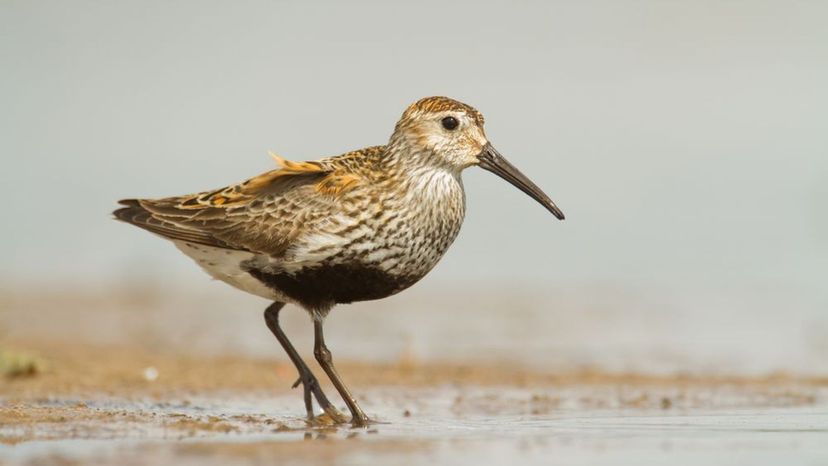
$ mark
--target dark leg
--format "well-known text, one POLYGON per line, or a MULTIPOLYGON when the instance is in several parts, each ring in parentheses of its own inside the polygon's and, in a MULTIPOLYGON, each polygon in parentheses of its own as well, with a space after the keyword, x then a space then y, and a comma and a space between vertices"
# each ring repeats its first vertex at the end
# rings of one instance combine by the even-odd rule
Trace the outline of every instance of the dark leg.
POLYGON ((325 346, 322 321, 314 320, 315 339, 314 350, 314 354, 320 365, 326 373, 347 405, 352 415, 352 425, 359 427, 363 427, 370 424, 370 420, 365 414, 359 406, 356 400, 341 379, 333 365, 331 351, 325 346))
POLYGON ((285 303, 275 302, 265 310, 264 315, 267 326, 283 347, 299 373, 299 379, 294 387, 301 383, 304 391, 304 399, 307 415, 309 420, 314 418, 312 396, 315 397, 321 408, 336 422, 345 422, 345 416, 340 412, 333 405, 327 398, 321 388, 318 381, 288 339, 286 335, 279 326, 278 315, 285 303))

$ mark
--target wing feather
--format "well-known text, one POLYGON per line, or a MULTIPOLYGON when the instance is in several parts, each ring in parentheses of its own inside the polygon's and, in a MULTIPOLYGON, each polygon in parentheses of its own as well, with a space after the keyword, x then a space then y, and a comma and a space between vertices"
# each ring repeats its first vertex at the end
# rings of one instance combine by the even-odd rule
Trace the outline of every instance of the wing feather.
POLYGON ((271 153, 279 168, 249 179, 241 183, 216 190, 189 195, 157 199, 127 199, 119 202, 125 206, 113 212, 116 218, 168 238, 222 248, 266 253, 272 256, 281 256, 299 234, 311 233, 316 220, 332 217, 342 210, 340 199, 343 195, 364 184, 364 179, 358 172, 360 157, 378 155, 378 146, 315 162, 291 162, 271 153))

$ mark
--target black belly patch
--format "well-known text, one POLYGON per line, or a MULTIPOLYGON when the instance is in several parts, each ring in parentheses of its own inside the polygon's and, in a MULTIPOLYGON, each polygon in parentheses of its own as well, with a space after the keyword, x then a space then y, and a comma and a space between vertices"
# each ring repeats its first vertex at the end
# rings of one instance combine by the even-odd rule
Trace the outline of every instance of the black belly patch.
POLYGON ((326 312, 335 304, 378 299, 392 295, 412 285, 417 279, 412 277, 391 275, 379 269, 362 265, 346 264, 333 264, 304 269, 294 274, 284 273, 271 273, 252 268, 248 268, 248 273, 272 289, 298 302, 306 308, 326 312))

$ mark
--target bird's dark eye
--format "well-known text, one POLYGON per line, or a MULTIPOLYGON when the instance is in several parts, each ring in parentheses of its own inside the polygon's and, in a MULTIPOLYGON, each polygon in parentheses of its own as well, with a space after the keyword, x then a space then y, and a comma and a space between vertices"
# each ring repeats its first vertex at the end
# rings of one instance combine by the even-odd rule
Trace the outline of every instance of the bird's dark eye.
POLYGON ((441 120, 442 126, 447 130, 451 130, 449 131, 456 129, 459 125, 459 123, 457 119, 451 116, 447 116, 441 120))

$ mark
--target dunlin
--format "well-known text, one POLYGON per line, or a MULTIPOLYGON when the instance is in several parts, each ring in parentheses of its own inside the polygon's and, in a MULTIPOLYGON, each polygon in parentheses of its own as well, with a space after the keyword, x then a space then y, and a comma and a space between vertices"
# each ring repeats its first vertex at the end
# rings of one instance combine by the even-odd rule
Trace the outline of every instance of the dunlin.
POLYGON ((307 417, 314 419, 313 398, 334 422, 348 422, 323 393, 318 381, 279 326, 278 313, 289 302, 308 310, 314 322, 314 355, 349 409, 353 426, 364 426, 371 423, 337 372, 323 336, 323 319, 336 304, 378 299, 398 293, 416 283, 434 267, 457 236, 465 214, 465 198, 461 172, 475 165, 495 173, 529 195, 560 219, 565 217, 545 193, 497 152, 485 136, 483 115, 471 106, 446 97, 428 97, 411 104, 398 121, 387 145, 375 146, 316 161, 294 162, 275 156, 279 168, 225 188, 191 195, 158 199, 126 199, 114 214, 117 218, 169 239, 185 254, 195 260, 208 274, 237 288, 273 301, 264 313, 266 324, 286 351, 300 375, 294 387, 302 384, 307 417))

